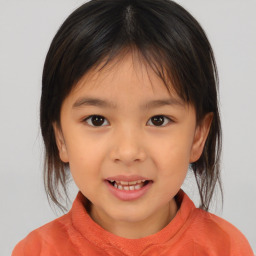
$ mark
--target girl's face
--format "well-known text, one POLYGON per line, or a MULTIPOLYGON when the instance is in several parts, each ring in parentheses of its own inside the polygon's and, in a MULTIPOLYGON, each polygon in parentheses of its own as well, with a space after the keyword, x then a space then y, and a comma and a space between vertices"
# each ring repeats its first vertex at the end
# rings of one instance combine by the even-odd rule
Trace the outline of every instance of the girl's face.
POLYGON ((163 228, 176 214, 177 208, 174 198, 184 181, 188 168, 189 163, 195 161, 200 157, 208 132, 211 121, 211 116, 207 115, 200 125, 196 126, 196 114, 193 106, 185 104, 174 92, 170 95, 163 82, 152 70, 141 63, 135 56, 128 55, 108 70, 108 66, 100 72, 92 71, 86 74, 64 101, 61 110, 61 129, 54 125, 55 133, 60 156, 63 162, 69 162, 70 170, 76 184, 85 197, 91 201, 92 205, 90 216, 105 229, 120 236, 134 238, 145 236, 156 232, 163 228))

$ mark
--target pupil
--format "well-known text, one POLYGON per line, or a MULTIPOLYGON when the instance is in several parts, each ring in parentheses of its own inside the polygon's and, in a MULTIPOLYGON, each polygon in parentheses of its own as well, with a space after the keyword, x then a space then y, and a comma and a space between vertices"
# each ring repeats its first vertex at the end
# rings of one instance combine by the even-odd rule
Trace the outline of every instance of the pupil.
POLYGON ((158 126, 158 125, 162 125, 162 124, 164 120, 165 119, 161 116, 157 116, 153 117, 153 123, 158 126))
POLYGON ((104 122, 104 118, 100 116, 94 116, 93 115, 92 120, 93 125, 98 126, 102 125, 104 122))

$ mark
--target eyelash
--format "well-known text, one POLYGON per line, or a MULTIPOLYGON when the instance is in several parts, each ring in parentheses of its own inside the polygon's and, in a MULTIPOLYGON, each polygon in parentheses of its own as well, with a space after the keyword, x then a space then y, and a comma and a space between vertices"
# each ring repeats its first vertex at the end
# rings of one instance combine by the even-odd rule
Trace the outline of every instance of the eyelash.
MULTIPOLYGON (((106 120, 105 117, 104 117, 100 115, 91 115, 87 117, 88 118, 83 119, 83 123, 84 122, 88 123, 88 119, 89 120, 93 117, 98 117, 102 118, 106 120)), ((160 117, 164 118, 168 120, 168 123, 172 123, 174 121, 168 117, 167 117, 163 115, 156 115, 152 117, 148 120, 150 120, 155 117, 160 117)), ((88 124, 93 127, 103 127, 101 126, 96 126, 88 124)), ((154 126, 157 127, 164 127, 167 125, 162 126, 162 125, 158 126, 154 126)))

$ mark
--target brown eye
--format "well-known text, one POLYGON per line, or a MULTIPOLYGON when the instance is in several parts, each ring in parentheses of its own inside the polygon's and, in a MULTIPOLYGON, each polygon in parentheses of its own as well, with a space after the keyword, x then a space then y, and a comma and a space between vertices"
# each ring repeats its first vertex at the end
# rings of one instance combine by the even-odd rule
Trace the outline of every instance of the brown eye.
POLYGON ((165 116, 161 115, 157 116, 155 116, 151 118, 150 117, 151 123, 155 126, 164 126, 170 122, 171 122, 171 119, 165 116))
POLYGON ((87 122, 90 126, 97 127, 103 126, 101 125, 105 123, 104 122, 106 119, 102 116, 97 115, 94 115, 90 116, 83 121, 87 122))

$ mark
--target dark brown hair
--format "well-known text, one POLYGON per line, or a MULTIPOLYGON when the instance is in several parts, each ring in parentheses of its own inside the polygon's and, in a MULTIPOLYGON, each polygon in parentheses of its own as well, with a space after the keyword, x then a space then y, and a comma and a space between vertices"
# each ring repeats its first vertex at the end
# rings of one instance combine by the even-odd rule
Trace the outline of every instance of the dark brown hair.
POLYGON ((70 15, 59 29, 52 42, 45 61, 42 80, 42 87, 40 117, 42 135, 45 143, 45 159, 44 174, 45 188, 49 199, 61 208, 65 209, 60 200, 63 193, 67 196, 67 182, 70 175, 68 165, 60 160, 53 129, 53 122, 60 123, 60 112, 63 101, 84 74, 104 61, 106 65, 125 50, 132 51, 136 50, 146 63, 161 77, 168 88, 168 81, 171 81, 177 93, 185 102, 193 104, 195 108, 198 122, 209 112, 213 112, 213 119, 210 131, 201 157, 190 166, 194 173, 197 183, 201 200, 201 207, 207 211, 217 183, 221 186, 220 177, 221 127, 219 114, 217 90, 218 86, 218 76, 213 51, 205 33, 199 24, 184 8, 172 1, 166 0, 93 0, 84 4, 70 15))

